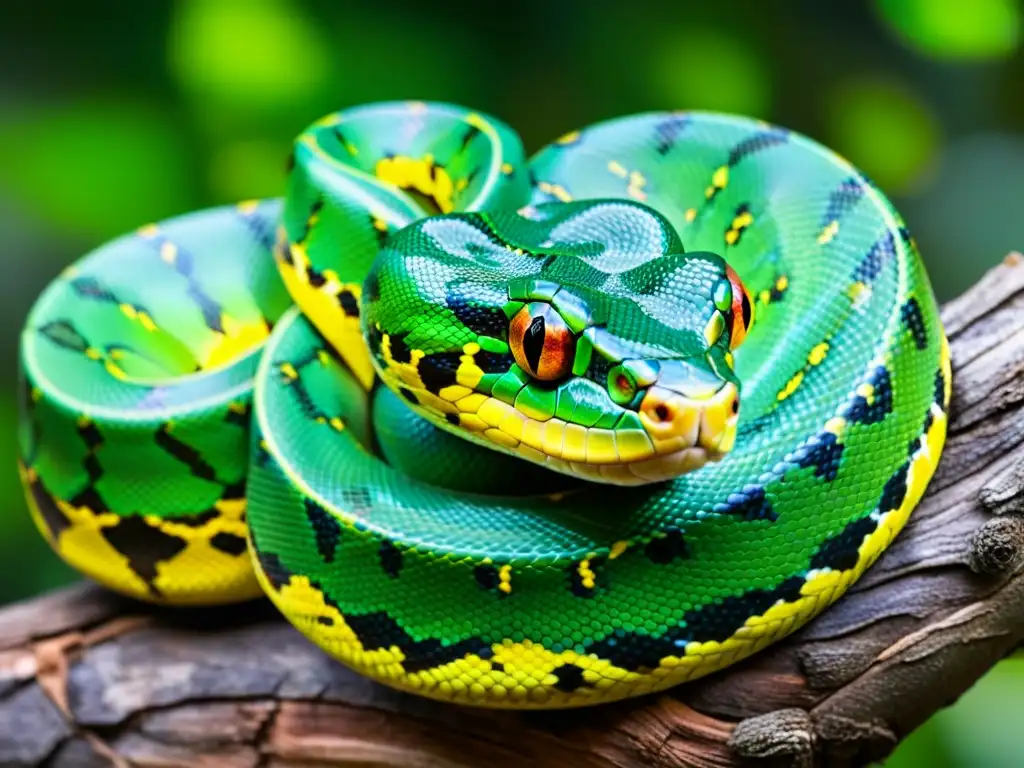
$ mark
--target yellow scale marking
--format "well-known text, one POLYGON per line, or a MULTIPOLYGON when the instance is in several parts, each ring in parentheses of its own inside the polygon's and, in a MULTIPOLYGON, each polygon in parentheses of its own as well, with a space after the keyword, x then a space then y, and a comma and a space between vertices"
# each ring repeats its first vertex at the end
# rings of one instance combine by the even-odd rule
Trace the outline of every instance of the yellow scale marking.
POLYGON ((646 179, 641 172, 636 170, 630 171, 618 161, 611 160, 608 164, 608 170, 615 175, 623 179, 628 179, 627 194, 634 199, 643 202, 647 200, 647 194, 643 189, 646 185, 646 179))
POLYGON ((802 383, 806 374, 810 369, 819 365, 825 360, 830 347, 829 342, 823 341, 815 346, 808 355, 804 368, 796 372, 777 395, 777 401, 782 402, 793 394, 799 387, 802 383))
POLYGON ((733 245, 737 243, 743 231, 752 225, 754 221, 753 215, 749 211, 745 211, 734 217, 729 228, 725 234, 725 242, 729 245, 733 245))
POLYGON ((727 186, 729 178, 729 168, 726 164, 716 170, 712 177, 711 185, 706 188, 705 193, 705 198, 710 199, 727 186))
MULTIPOLYGON (((458 384, 444 388, 437 396, 424 389, 420 380, 412 375, 411 364, 394 363, 386 344, 382 344, 382 351, 389 368, 388 373, 413 390, 421 404, 435 405, 439 398, 444 404, 453 403, 460 416, 460 424, 468 429, 483 433, 485 437, 502 446, 513 449, 531 460, 575 462, 587 462, 593 464, 608 464, 618 462, 614 430, 589 428, 555 419, 546 414, 511 405, 458 384)), ((651 443, 642 439, 634 448, 642 458, 652 452, 651 443)), ((469 344, 467 350, 474 353, 480 350, 476 344, 469 344)), ((413 351, 417 363, 422 358, 413 351)), ((644 433, 634 430, 638 436, 644 433)))
POLYGON ((847 290, 847 295, 855 307, 861 304, 869 298, 871 294, 871 287, 861 281, 855 281, 847 290))
POLYGON ((580 577, 581 586, 586 589, 594 589, 596 584, 596 575, 590 566, 590 558, 582 559, 577 568, 577 572, 580 577))
POLYGON ((838 220, 832 220, 822 231, 817 240, 818 244, 823 245, 827 244, 833 240, 839 231, 840 225, 838 220))
POLYGON ((573 198, 569 192, 561 185, 544 181, 539 181, 536 186, 543 192, 554 197, 562 202, 571 202, 573 198))
POLYGON ((157 330, 157 327, 151 316, 146 312, 130 304, 123 303, 118 306, 123 314, 130 319, 138 321, 147 331, 152 332, 157 330))
POLYGON ((498 589, 506 594, 510 594, 512 590, 511 577, 512 571, 511 566, 506 564, 499 569, 499 582, 498 589))
MULTIPOLYGON (((776 279, 774 286, 775 291, 779 294, 783 294, 788 288, 788 276, 781 276, 776 279)), ((758 295, 758 300, 761 304, 766 306, 770 304, 772 300, 772 291, 768 289, 764 289, 758 295)))
MULTIPOLYGON (((343 283, 332 270, 324 270, 323 275, 326 282, 318 288, 310 283, 311 262, 302 243, 295 243, 288 246, 285 232, 280 228, 275 255, 280 274, 292 298, 303 307, 305 314, 339 353, 365 389, 372 385, 375 375, 369 352, 363 339, 359 318, 346 315, 340 308, 337 297, 343 291, 349 291, 358 302, 361 293, 361 283, 343 283), (284 248, 290 248, 291 264, 284 257, 284 248)), ((315 224, 316 216, 310 218, 310 228, 315 224)))
POLYGON ((198 526, 190 526, 149 515, 143 517, 149 525, 186 542, 185 548, 172 558, 159 563, 153 585, 164 597, 155 596, 144 580, 129 567, 129 561, 103 535, 103 531, 116 527, 123 517, 115 513, 74 506, 65 501, 51 497, 69 524, 54 541, 30 487, 39 481, 34 470, 19 464, 30 513, 42 535, 52 542, 53 547, 69 565, 92 579, 113 589, 143 600, 189 605, 201 605, 256 598, 261 592, 247 554, 231 555, 212 546, 211 539, 219 533, 233 534, 245 538, 248 529, 243 519, 245 500, 218 501, 214 506, 220 514, 198 526))
POLYGON ((198 362, 201 368, 209 370, 228 364, 263 344, 269 336, 269 326, 263 318, 253 322, 242 322, 222 313, 221 322, 224 333, 213 332, 213 340, 198 362))
POLYGON ((453 199, 454 185, 451 178, 443 167, 436 164, 432 155, 428 154, 421 158, 398 156, 380 159, 375 168, 375 175, 383 181, 393 184, 401 189, 417 191, 433 200, 442 213, 450 213, 455 207, 453 199))
POLYGON ((616 448, 616 434, 613 430, 593 429, 589 431, 589 437, 586 447, 586 462, 594 464, 598 463, 607 464, 615 462, 618 456, 616 448))
POLYGON ((628 541, 621 540, 614 543, 611 548, 608 555, 608 560, 613 560, 617 558, 627 551, 630 545, 628 541))

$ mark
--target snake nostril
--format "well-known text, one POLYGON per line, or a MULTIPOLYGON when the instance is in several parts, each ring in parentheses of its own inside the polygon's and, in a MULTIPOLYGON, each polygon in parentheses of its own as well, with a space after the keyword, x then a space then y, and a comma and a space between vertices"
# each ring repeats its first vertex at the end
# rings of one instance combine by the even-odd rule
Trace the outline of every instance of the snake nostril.
POLYGON ((670 420, 672 415, 670 410, 666 404, 658 404, 654 410, 655 417, 660 421, 665 422, 670 420))
POLYGON ((738 414, 739 408, 739 400, 734 396, 731 403, 731 412, 734 414, 738 414))

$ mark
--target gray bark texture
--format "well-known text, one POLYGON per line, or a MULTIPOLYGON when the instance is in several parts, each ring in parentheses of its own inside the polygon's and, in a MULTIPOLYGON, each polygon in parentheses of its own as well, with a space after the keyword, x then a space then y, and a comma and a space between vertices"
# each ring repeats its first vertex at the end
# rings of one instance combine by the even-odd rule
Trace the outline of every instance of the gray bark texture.
POLYGON ((942 308, 953 356, 954 392, 948 445, 928 494, 903 533, 846 597, 800 632, 737 666, 665 694, 578 711, 526 713, 475 710, 432 702, 382 687, 328 659, 261 602, 229 609, 177 611, 146 607, 84 584, 0 610, 0 766, 317 766, 329 765, 475 767, 562 766, 576 768, 860 765, 882 758, 936 710, 949 705, 1024 637, 1024 494, 1024 256, 1012 254, 963 295, 942 308))

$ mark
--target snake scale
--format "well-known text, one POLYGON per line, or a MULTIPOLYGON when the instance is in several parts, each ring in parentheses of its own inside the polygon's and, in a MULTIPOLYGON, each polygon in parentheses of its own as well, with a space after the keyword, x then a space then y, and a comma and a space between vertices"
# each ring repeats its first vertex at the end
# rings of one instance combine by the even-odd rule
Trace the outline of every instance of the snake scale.
POLYGON ((164 604, 218 604, 267 595, 286 617, 323 650, 370 677, 429 697, 484 706, 532 708, 581 706, 657 691, 726 667, 794 631, 835 601, 890 544, 925 491, 944 444, 951 382, 948 349, 932 292, 913 240, 883 193, 845 160, 803 136, 756 120, 701 112, 652 113, 611 120, 563 136, 527 160, 516 132, 495 118, 446 104, 383 103, 337 112, 314 123, 294 142, 284 197, 199 212, 148 226, 99 248, 60 274, 34 305, 21 338, 21 471, 34 520, 58 554, 84 574, 127 595, 164 604))

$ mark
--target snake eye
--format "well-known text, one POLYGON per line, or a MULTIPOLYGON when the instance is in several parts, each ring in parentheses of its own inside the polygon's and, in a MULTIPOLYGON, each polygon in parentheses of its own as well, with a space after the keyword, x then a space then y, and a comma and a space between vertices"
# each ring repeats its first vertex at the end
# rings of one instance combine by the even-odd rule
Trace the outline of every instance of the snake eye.
POLYGON ((608 391, 611 398, 617 405, 627 405, 635 398, 638 386, 634 376, 623 365, 616 365, 608 371, 608 391))
MULTIPOLYGON (((731 287, 730 328, 729 347, 734 350, 741 344, 746 337, 754 320, 754 312, 751 297, 737 274, 731 267, 726 266, 726 276, 731 287)), ((717 305, 718 294, 716 290, 716 303, 717 305)))
POLYGON ((561 316, 549 304, 534 302, 523 307, 512 318, 509 329, 509 345, 517 364, 532 377, 545 381, 553 381, 563 377, 571 370, 575 351, 576 341, 575 337, 561 316))

